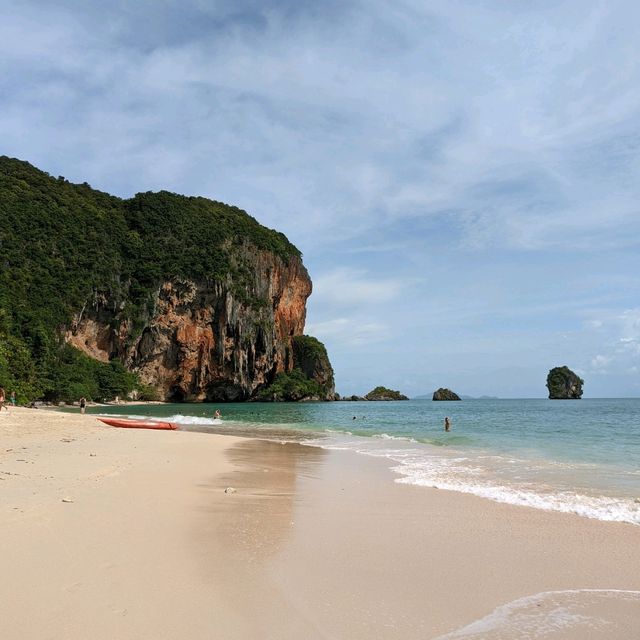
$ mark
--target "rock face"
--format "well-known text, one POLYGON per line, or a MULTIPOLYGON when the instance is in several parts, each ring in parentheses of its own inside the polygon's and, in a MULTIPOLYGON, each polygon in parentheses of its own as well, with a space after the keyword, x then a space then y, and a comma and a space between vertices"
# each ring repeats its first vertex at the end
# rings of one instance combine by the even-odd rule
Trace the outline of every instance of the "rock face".
POLYGON ((397 391, 386 388, 382 386, 379 386, 374 389, 364 396, 364 399, 371 401, 384 401, 407 400, 410 398, 397 391))
POLYGON ((326 400, 333 400, 336 398, 334 377, 334 372, 323 344, 315 338, 310 336, 296 336, 293 340, 293 354, 294 366, 302 371, 308 379, 316 381, 324 391, 319 397, 313 399, 326 400))
MULTIPOLYGON (((242 288, 230 275, 223 281, 198 281, 176 278, 164 281, 158 288, 142 327, 133 327, 124 317, 122 305, 99 295, 77 316, 66 336, 67 341, 91 356, 106 361, 117 357, 129 369, 138 373, 143 382, 158 388, 162 399, 170 401, 240 401, 249 399, 272 381, 278 373, 291 371, 294 366, 294 337, 302 335, 305 323, 306 301, 312 290, 311 280, 299 257, 293 256, 286 262, 272 253, 245 244, 233 253, 236 262, 243 267, 245 275, 242 288)), ((333 394, 333 373, 327 359, 323 363, 304 361, 303 366, 329 384, 333 394)))
POLYGON ((433 393, 433 401, 460 401, 461 399, 457 394, 450 390, 446 388, 440 388, 433 393))
POLYGON ((583 393, 582 385, 585 383, 581 378, 566 366, 552 368, 549 372, 546 385, 549 392, 549 399, 580 399, 583 393))

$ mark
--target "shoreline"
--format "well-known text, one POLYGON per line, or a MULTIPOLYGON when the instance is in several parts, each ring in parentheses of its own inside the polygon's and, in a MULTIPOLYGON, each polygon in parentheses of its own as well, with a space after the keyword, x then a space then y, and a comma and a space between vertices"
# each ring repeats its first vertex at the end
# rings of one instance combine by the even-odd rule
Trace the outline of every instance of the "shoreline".
MULTIPOLYGON (((623 416, 617 403, 605 402, 588 410, 586 405, 567 403, 540 410, 518 403, 509 403, 501 410, 491 401, 485 401, 481 410, 473 407, 453 413, 454 429, 449 433, 442 432, 442 414, 436 406, 418 407, 416 403, 405 403, 400 412, 383 404, 370 411, 359 410, 357 422, 353 420, 352 408, 333 403, 318 408, 239 405, 224 410, 224 425, 214 432, 296 440, 317 440, 319 446, 338 449, 350 448, 373 456, 384 456, 393 461, 398 481, 480 496, 489 500, 567 513, 575 513, 594 519, 640 524, 640 484, 635 470, 640 462, 640 448, 637 444, 637 424, 632 420, 639 408, 637 403, 627 403, 623 416), (628 440, 630 447, 626 450, 620 445, 628 440)), ((207 407, 172 405, 159 406, 107 407, 92 412, 162 416, 192 429, 210 430, 211 418, 207 407)))
MULTIPOLYGON (((3 577, 2 597, 9 614, 0 620, 1 637, 40 638, 78 637, 107 638, 255 638, 436 638, 476 622, 502 606, 543 593, 579 591, 582 610, 616 618, 602 638, 629 638, 629 624, 640 625, 640 602, 592 601, 596 596, 584 589, 640 591, 639 529, 634 525, 590 520, 579 516, 503 504, 474 496, 396 483, 387 461, 297 444, 201 433, 111 429, 99 425, 92 415, 16 408, 0 416, 0 490, 3 494, 0 545, 12 551, 0 560, 3 577)), ((562 638, 585 637, 568 627, 562 638)), ((530 606, 545 610, 547 600, 530 606)))
MULTIPOLYGON (((253 547, 252 539, 266 530, 278 532, 268 538, 265 566, 269 588, 284 595, 278 607, 291 606, 289 614, 314 623, 295 632, 314 638, 313 629, 321 629, 330 638, 436 638, 459 630, 522 598, 532 600, 528 608, 546 610, 546 600, 568 592, 627 590, 633 592, 632 602, 590 603, 590 592, 565 606, 609 620, 601 637, 591 629, 588 638, 630 638, 629 631, 640 625, 640 561, 635 558, 640 532, 635 525, 588 520, 582 517, 492 502, 480 497, 390 482, 389 466, 382 460, 356 456, 347 451, 309 452, 307 446, 251 441, 236 445, 230 452, 239 469, 231 476, 243 492, 255 497, 243 501, 238 512, 231 503, 225 515, 231 518, 226 545, 235 544, 233 517, 241 519, 246 538, 241 545, 253 547), (271 499, 270 511, 278 513, 278 524, 263 504, 271 499), (264 498, 266 481, 272 493, 264 498)), ((547 637, 585 638, 584 627, 547 637)), ((526 637, 519 633, 503 637, 526 637)))

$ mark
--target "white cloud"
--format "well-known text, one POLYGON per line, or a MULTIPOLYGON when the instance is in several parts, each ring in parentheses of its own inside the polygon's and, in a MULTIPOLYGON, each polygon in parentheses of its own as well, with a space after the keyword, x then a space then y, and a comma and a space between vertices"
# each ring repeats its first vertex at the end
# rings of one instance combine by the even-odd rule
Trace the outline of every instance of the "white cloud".
POLYGON ((591 358, 590 370, 601 373, 608 373, 614 370, 620 372, 633 372, 640 364, 640 309, 635 308, 617 312, 610 312, 597 319, 587 323, 587 327, 592 326, 601 336, 598 347, 604 351, 591 358))
POLYGON ((385 324, 363 320, 359 318, 347 318, 343 317, 311 324, 307 328, 307 332, 320 338, 324 341, 329 342, 339 349, 363 347, 369 348, 374 344, 384 341, 391 336, 389 328, 385 324))
POLYGON ((611 362, 611 357, 602 355, 596 355, 591 361, 591 368, 594 370, 606 370, 607 365, 611 362))
POLYGON ((14 153, 120 193, 162 186, 220 197, 242 205, 297 238, 313 232, 315 241, 330 244, 340 235, 361 236, 387 218, 412 219, 450 212, 470 246, 509 246, 537 249, 548 246, 589 246, 596 241, 625 245, 638 229, 637 132, 640 74, 633 24, 634 5, 584 7, 580 2, 564 3, 552 12, 503 7, 500 11, 465 2, 399 3, 392 10, 386 2, 352 2, 318 11, 301 4, 294 18, 276 5, 246 5, 252 19, 231 21, 228 10, 184 2, 174 29, 169 23, 176 9, 171 2, 148 17, 149 6, 104 15, 103 7, 87 3, 83 12, 44 8, 41 3, 15 3, 0 40, 6 69, 15 69, 17 81, 8 85, 2 103, 8 126, 1 129, 4 142, 14 153), (122 18, 157 28, 141 38, 122 18), (191 38, 179 32, 185 15, 192 15, 191 38), (196 27, 199 21, 213 24, 209 33, 196 27), (25 88, 32 94, 25 105, 25 88))
POLYGON ((362 305, 374 306, 389 302, 398 297, 411 283, 398 278, 378 278, 368 275, 365 271, 347 268, 338 268, 314 277, 314 303, 319 305, 326 304, 343 307, 356 308, 362 305))
MULTIPOLYGON (((577 0, 553 4, 399 0, 392 4, 379 0, 315 3, 305 1, 257 2, 83 2, 63 0, 50 6, 37 0, 8 1, 0 26, 0 134, 4 153, 21 157, 52 173, 123 196, 153 188, 208 196, 241 206, 265 224, 285 232, 313 264, 314 293, 309 304, 309 329, 343 346, 396 343, 398 350, 428 363, 433 349, 452 349, 455 344, 492 344, 513 362, 540 365, 535 358, 580 360, 584 368, 605 366, 611 376, 636 366, 640 341, 636 248, 640 230, 640 50, 636 30, 640 7, 630 0, 586 4, 577 0)), ((467 354, 471 369, 481 370, 490 350, 467 354)), ((361 349, 362 369, 379 365, 361 349)))

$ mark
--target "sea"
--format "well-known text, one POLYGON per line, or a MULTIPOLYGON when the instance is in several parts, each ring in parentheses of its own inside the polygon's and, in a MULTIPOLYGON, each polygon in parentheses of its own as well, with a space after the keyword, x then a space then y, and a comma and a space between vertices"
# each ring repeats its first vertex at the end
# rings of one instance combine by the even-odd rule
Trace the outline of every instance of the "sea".
POLYGON ((547 510, 578 514, 583 517, 640 525, 640 398, 566 400, 528 399, 472 399, 455 402, 436 402, 429 400, 370 402, 187 404, 114 405, 90 408, 90 413, 160 418, 179 423, 181 429, 299 442, 307 446, 352 451, 356 454, 386 459, 392 472, 389 479, 397 482, 471 494, 495 501, 547 510), (444 431, 444 416, 449 417, 452 426, 449 432, 444 431), (213 418, 216 409, 222 413, 222 421, 213 418))

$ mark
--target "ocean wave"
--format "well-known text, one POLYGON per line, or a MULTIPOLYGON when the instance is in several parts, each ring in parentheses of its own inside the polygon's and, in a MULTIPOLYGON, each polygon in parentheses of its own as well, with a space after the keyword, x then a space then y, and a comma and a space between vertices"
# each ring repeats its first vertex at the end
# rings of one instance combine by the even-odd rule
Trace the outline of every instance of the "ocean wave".
POLYGON ((180 414, 176 414, 165 418, 157 418, 170 422, 187 425, 218 425, 223 424, 223 420, 216 418, 210 418, 184 415, 180 414))
POLYGON ((544 484, 545 467, 528 461, 483 454, 471 457, 465 452, 451 450, 446 453, 400 438, 360 438, 356 437, 320 440, 308 439, 305 444, 332 450, 348 450, 371 457, 386 459, 395 464, 390 469, 401 476, 395 482, 465 493, 502 503, 573 514, 599 520, 640 524, 640 503, 631 498, 616 497, 603 495, 590 495, 583 490, 569 490, 544 484), (515 471, 525 466, 541 479, 536 482, 532 477, 525 481, 515 471), (394 448, 387 446, 390 441, 394 442, 394 448))
POLYGON ((505 638, 534 638, 544 640, 558 637, 558 632, 578 631, 581 627, 586 637, 595 640, 626 636, 618 636, 617 632, 626 633, 630 622, 634 623, 637 619, 637 608, 640 601, 640 591, 604 589, 577 589, 571 590, 542 592, 531 596, 523 597, 498 607, 488 615, 462 628, 438 637, 434 640, 499 640, 505 638))
POLYGON ((371 437, 383 440, 400 441, 413 443, 417 443, 416 439, 406 436, 396 436, 390 435, 386 433, 382 433, 380 434, 376 434, 371 437))
POLYGON ((470 480, 469 475, 484 475, 484 470, 480 469, 469 470, 468 474, 461 474, 459 468, 447 478, 442 472, 436 473, 419 465, 401 463, 391 469, 404 477, 395 480, 401 484, 409 484, 465 493, 503 503, 540 509, 574 514, 584 517, 606 521, 640 524, 640 505, 632 500, 605 496, 593 496, 569 491, 537 490, 504 484, 495 484, 470 480), (459 475, 466 476, 463 480, 459 475))

